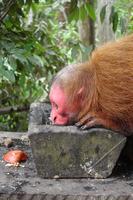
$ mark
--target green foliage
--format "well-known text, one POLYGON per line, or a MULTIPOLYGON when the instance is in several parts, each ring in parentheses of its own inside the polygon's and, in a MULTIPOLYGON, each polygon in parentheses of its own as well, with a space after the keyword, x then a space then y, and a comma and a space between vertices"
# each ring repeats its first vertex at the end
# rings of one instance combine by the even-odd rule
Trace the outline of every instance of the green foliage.
POLYGON ((131 0, 117 0, 114 5, 115 9, 115 10, 117 14, 115 14, 117 25, 117 35, 125 34, 126 32, 130 32, 129 33, 133 31, 133 1, 131 0))
POLYGON ((109 18, 110 22, 111 24, 112 22, 112 27, 114 32, 116 32, 118 24, 118 13, 119 12, 115 11, 115 7, 113 5, 111 9, 110 20, 109 18))
POLYGON ((91 19, 95 21, 96 20, 96 16, 94 7, 89 3, 86 3, 84 6, 86 10, 88 15, 91 19))
POLYGON ((106 13, 106 9, 107 5, 103 6, 103 7, 100 12, 100 18, 102 24, 105 18, 106 13))
POLYGON ((88 1, 84 2, 85 1, 71 0, 69 12, 68 19, 70 23, 72 20, 76 20, 76 21, 80 20, 84 20, 85 18, 89 17, 93 20, 95 21, 96 20, 95 7, 94 9, 95 0, 93 4, 88 1))
MULTIPOLYGON (((59 17, 63 2, 61 3, 50 0, 48 1, 43 0, 39 2, 31 0, 23 1, 15 0, 9 7, 8 0, 0 2, 0 20, 5 12, 6 14, 2 20, 0 26, 0 99, 1 107, 14 106, 14 105, 29 104, 38 99, 43 95, 44 100, 46 98, 48 90, 48 84, 51 79, 52 75, 67 63, 72 62, 78 58, 76 56, 79 52, 80 44, 74 22, 68 25, 64 22, 60 22, 59 17)), ((28 118, 26 113, 17 113, 8 115, 0 116, 0 129, 9 130, 23 130, 27 129, 27 123, 25 122, 28 118)))
MULTIPOLYGON (((112 5, 111 10, 110 16, 109 19, 111 25, 112 23, 112 28, 114 32, 116 32, 118 24, 118 19, 119 21, 118 17, 118 13, 119 12, 115 11, 115 7, 113 6, 112 5)), ((106 15, 106 12, 107 4, 103 6, 100 12, 100 17, 101 23, 103 23, 106 15)))
MULTIPOLYGON (((35 22, 31 22, 30 25, 26 24, 26 18, 28 19, 29 10, 32 8, 37 9, 38 5, 37 5, 32 1, 17 1, 10 9, 7 16, 3 20, 1 25, 0 46, 0 97, 1 105, 6 106, 30 103, 38 97, 43 94, 47 94, 47 85, 49 77, 47 69, 50 68, 50 71, 53 73, 55 64, 63 64, 64 60, 59 48, 56 44, 57 41, 54 39, 49 37, 49 31, 47 27, 43 30, 38 26, 37 19, 35 22)), ((1 116, 0 120, 3 124, 8 122, 7 128, 13 129, 17 126, 16 115, 14 115, 14 119, 9 115, 6 117, 1 116), (10 124, 11 120, 13 123, 10 124)), ((39 26, 43 19, 41 18, 39 26)), ((3 2, 3 10, 5 5, 3 2)), ((38 18, 39 21, 39 15, 38 18)))
MULTIPOLYGON (((114 32, 119 35, 123 34, 127 32, 132 32, 133 26, 133 4, 132 0, 116 0, 114 4, 111 9, 110 18, 109 18, 111 25, 112 23, 112 28, 114 32)), ((106 15, 106 12, 107 4, 101 8, 100 17, 101 23, 103 23, 106 15)))

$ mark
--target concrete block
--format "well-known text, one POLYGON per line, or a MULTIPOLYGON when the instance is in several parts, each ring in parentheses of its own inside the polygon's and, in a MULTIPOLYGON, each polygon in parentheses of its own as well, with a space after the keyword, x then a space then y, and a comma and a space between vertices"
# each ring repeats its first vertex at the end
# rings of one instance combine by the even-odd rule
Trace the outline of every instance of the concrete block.
POLYGON ((34 125, 39 125, 46 124, 44 125, 49 124, 50 124, 49 118, 50 114, 50 112, 51 108, 49 103, 39 102, 35 102, 33 103, 32 103, 30 107, 29 118, 29 125, 28 130, 29 128, 29 131, 33 124, 34 125))
POLYGON ((89 177, 96 178, 105 178, 111 175, 113 169, 124 145, 126 141, 125 137, 119 134, 106 129, 100 128, 96 128, 88 130, 82 131, 74 126, 62 126, 40 125, 33 125, 30 127, 29 136, 30 140, 34 159, 37 170, 39 176, 45 178, 85 178, 89 177))

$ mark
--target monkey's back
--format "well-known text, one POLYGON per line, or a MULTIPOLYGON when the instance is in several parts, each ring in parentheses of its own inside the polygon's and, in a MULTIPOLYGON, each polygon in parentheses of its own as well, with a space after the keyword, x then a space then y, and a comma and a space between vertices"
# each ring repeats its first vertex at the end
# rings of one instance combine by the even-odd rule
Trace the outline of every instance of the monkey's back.
POLYGON ((112 118, 112 119, 117 121, 130 130, 129 131, 129 132, 133 131, 133 35, 130 35, 116 42, 110 43, 108 43, 102 47, 101 47, 94 51, 92 55, 91 62, 94 67, 96 76, 96 90, 98 98, 98 104, 103 113, 105 113, 107 117, 112 118))

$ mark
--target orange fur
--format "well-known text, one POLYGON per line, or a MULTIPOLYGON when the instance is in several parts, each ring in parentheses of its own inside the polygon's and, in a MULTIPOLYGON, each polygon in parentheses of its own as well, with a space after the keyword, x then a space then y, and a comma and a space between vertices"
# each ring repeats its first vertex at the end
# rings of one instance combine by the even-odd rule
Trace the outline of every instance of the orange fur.
POLYGON ((73 104, 77 98, 78 91, 82 88, 84 88, 80 101, 82 100, 82 108, 79 112, 76 121, 82 122, 84 124, 88 124, 90 126, 88 122, 86 122, 87 117, 99 119, 91 125, 95 125, 98 120, 99 123, 107 128, 110 128, 114 130, 119 131, 126 135, 129 135, 133 133, 133 35, 130 35, 119 40, 115 42, 108 43, 94 51, 89 61, 85 63, 71 65, 64 68, 55 76, 54 82, 61 86, 63 90, 64 90, 68 97, 68 104, 73 104))

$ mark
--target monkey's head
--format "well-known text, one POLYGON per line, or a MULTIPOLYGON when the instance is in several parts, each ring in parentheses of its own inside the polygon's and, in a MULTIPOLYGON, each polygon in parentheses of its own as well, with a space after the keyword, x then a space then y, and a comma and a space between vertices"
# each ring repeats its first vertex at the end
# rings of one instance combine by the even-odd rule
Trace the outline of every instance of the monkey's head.
POLYGON ((51 112, 50 118, 53 124, 64 125, 71 124, 76 116, 77 112, 76 104, 72 105, 71 103, 69 106, 67 96, 64 91, 59 85, 53 84, 51 88, 49 96, 51 104, 52 109, 51 112))
POLYGON ((50 91, 49 97, 51 104, 52 109, 51 112, 50 118, 53 124, 62 125, 68 125, 72 124, 77 121, 78 116, 81 110, 83 110, 85 99, 87 100, 88 94, 88 90, 85 89, 90 87, 86 85, 88 82, 88 76, 89 76, 86 68, 81 64, 77 64, 75 65, 71 65, 64 68, 60 71, 57 74, 54 78, 52 84, 50 91))

